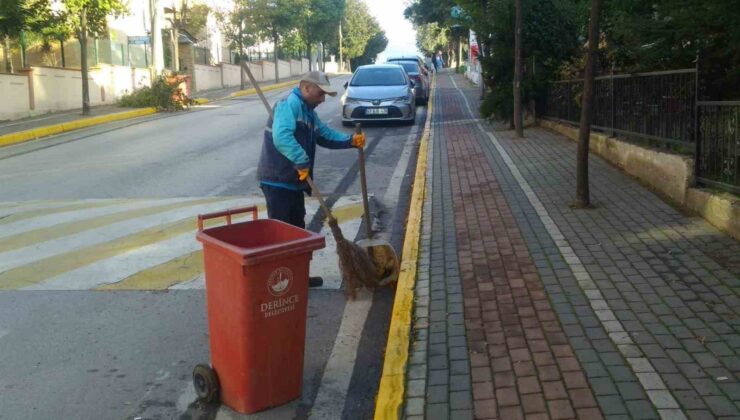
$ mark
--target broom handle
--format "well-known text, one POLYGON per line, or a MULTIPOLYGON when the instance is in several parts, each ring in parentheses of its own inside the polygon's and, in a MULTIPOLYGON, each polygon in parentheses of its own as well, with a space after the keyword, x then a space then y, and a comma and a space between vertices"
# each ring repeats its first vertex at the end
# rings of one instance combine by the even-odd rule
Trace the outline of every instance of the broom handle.
MULTIPOLYGON (((359 157, 358 158, 359 165, 362 194, 364 213, 366 237, 367 239, 371 239, 372 235, 372 229, 370 221, 369 203, 368 196, 366 176, 365 165, 365 157, 363 148, 358 148, 359 157)), ((362 132, 360 123, 355 124, 355 134, 361 134, 362 132)))
POLYGON ((250 82, 253 86, 271 118, 273 117, 273 112, 259 85, 255 79, 249 67, 246 62, 242 62, 242 68, 245 72, 249 78, 250 82))
POLYGON ((336 220, 328 207, 325 202, 323 197, 313 181, 311 176, 309 175, 306 179, 309 185, 315 194, 319 202, 322 209, 330 221, 336 221, 336 220))

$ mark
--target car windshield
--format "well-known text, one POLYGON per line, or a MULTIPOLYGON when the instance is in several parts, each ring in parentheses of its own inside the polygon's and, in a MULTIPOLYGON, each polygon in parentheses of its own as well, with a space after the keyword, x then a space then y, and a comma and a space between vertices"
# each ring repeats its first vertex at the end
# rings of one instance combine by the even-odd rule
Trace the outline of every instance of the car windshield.
POLYGON ((388 86, 405 85, 407 82, 400 68, 368 68, 358 70, 350 84, 352 86, 388 86))
POLYGON ((403 66, 407 73, 411 74, 412 73, 419 73, 419 67, 417 63, 413 62, 405 62, 401 61, 403 62, 398 62, 399 65, 403 66))

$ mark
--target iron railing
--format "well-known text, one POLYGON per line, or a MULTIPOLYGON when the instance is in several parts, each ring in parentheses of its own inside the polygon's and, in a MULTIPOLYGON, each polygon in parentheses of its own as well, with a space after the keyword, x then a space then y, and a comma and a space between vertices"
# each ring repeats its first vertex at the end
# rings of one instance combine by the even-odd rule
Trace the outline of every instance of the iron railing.
MULTIPOLYGON (((612 75, 596 77, 594 89, 594 106, 592 118, 592 127, 598 130, 633 138, 649 140, 653 143, 675 144, 681 146, 691 145, 693 141, 694 109, 696 98, 696 69, 683 69, 679 70, 635 74, 631 75, 612 75)), ((580 119, 580 107, 583 79, 552 82, 549 86, 544 108, 540 114, 544 117, 570 123, 578 124, 580 119)))
POLYGON ((730 191, 740 195, 740 101, 714 102, 700 100, 697 104, 697 122, 698 126, 696 152, 696 179, 702 184, 730 191))
MULTIPOLYGON (((633 141, 647 142, 651 145, 687 153, 693 152, 695 160, 695 177, 698 184, 740 194, 740 101, 702 101, 697 93, 699 74, 695 68, 628 75, 609 75, 595 78, 592 123, 592 128, 633 141)), ((538 114, 546 118, 577 125, 580 119, 583 79, 553 82, 549 84, 546 98, 538 114)))

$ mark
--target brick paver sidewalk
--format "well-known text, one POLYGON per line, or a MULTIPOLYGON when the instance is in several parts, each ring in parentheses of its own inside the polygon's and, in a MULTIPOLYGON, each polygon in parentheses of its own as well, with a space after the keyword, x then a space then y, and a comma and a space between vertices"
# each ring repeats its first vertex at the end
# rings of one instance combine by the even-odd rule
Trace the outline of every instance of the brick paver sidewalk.
POLYGON ((516 139, 509 131, 494 131, 478 118, 478 90, 459 76, 443 73, 438 76, 433 118, 421 250, 414 325, 407 378, 405 418, 497 418, 501 419, 622 418, 740 418, 740 245, 698 218, 684 216, 607 163, 593 155, 590 169, 593 210, 570 209, 575 191, 575 143, 541 129, 526 129, 526 139, 516 139))

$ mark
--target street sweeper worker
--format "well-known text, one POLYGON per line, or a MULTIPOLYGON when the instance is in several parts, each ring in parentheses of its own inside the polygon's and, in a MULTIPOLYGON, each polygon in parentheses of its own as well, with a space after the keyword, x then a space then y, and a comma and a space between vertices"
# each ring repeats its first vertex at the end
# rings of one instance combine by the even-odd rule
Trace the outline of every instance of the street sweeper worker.
MULTIPOLYGON (((311 71, 302 77, 298 86, 291 91, 289 95, 275 104, 273 114, 268 120, 264 133, 263 145, 257 171, 257 177, 266 200, 266 204, 269 218, 279 220, 305 229, 305 209, 304 194, 310 195, 311 191, 306 180, 308 176, 313 177, 313 170, 315 159, 316 145, 331 149, 363 148, 365 144, 365 134, 346 134, 330 128, 320 120, 314 109, 325 101, 326 94, 333 97, 338 93, 331 86, 325 72, 311 71)), ((322 277, 309 277, 309 287, 320 287, 323 283, 322 277)))

